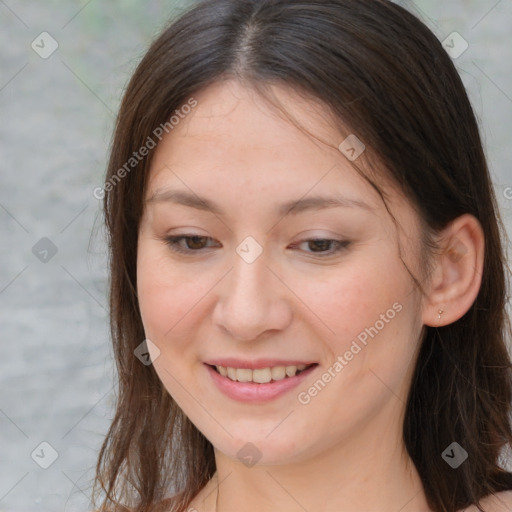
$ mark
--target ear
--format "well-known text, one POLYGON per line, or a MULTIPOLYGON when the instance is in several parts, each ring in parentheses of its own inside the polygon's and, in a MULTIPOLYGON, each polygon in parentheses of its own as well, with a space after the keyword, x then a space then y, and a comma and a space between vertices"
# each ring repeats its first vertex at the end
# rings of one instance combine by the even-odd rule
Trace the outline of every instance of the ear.
POLYGON ((485 251, 485 237, 480 223, 473 215, 465 214, 451 222, 438 237, 440 252, 435 254, 433 271, 426 294, 423 300, 423 323, 428 326, 437 327, 451 324, 463 317, 472 306, 478 295, 481 286, 485 251))

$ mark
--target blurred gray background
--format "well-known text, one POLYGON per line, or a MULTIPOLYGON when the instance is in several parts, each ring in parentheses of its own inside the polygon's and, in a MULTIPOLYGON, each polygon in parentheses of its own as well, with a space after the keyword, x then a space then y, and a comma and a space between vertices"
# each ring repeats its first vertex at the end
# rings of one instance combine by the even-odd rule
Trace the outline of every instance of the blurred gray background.
MULTIPOLYGON (((0 257, 0 335, 2 354, 0 370, 0 512, 59 511, 91 511, 89 496, 96 457, 112 416, 113 392, 113 372, 107 322, 107 275, 100 202, 93 195, 94 188, 102 185, 113 122, 127 80, 152 40, 171 17, 188 6, 189 1, 167 1, 28 1, 0 0, 0 257)), ((512 69, 512 0, 420 0, 399 2, 419 16, 447 46, 463 78, 480 121, 496 190, 509 235, 512 231, 512 69)))

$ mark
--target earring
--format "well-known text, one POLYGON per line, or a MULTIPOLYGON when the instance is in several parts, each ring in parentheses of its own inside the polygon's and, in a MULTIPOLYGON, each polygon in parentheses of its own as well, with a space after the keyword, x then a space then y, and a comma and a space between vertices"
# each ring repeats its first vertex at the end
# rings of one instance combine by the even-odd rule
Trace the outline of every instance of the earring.
POLYGON ((438 318, 440 321, 443 314, 444 314, 444 310, 442 309, 441 308, 438 312, 438 318))

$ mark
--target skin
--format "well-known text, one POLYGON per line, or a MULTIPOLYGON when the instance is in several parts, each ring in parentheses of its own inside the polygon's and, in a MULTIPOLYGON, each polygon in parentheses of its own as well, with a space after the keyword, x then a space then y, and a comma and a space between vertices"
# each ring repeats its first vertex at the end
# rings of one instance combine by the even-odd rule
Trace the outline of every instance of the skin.
POLYGON ((155 344, 150 350, 156 372, 183 411, 214 446, 218 473, 190 504, 190 510, 215 511, 218 490, 218 512, 234 510, 257 511, 429 511, 419 476, 402 443, 402 425, 406 398, 424 327, 446 325, 463 316, 475 300, 481 283, 484 241, 479 222, 468 214, 456 220, 439 236, 440 249, 429 277, 421 266, 420 223, 414 207, 388 183, 389 206, 400 226, 398 231, 378 194, 354 169, 337 147, 344 139, 320 106, 276 85, 272 89, 288 111, 323 142, 316 141, 293 126, 250 89, 233 80, 212 85, 195 96, 199 104, 158 144, 150 170, 146 199, 170 188, 188 191, 216 202, 225 210, 225 217, 166 201, 148 201, 140 224, 137 267, 138 298, 146 336, 155 344), (214 357, 271 358, 313 361, 319 364, 300 387, 264 404, 235 402, 217 390, 203 364, 214 357), (299 402, 297 393, 307 391, 350 347, 353 341, 398 302, 401 309, 307 405, 299 402), (349 206, 277 216, 275 207, 286 201, 312 195, 331 195, 335 193, 365 202, 372 210, 349 206), (189 241, 190 255, 174 252, 165 240, 165 236, 191 233, 209 238, 195 245, 189 241), (249 265, 235 250, 247 236, 252 236, 264 251, 249 265), (249 441, 262 453, 257 465, 246 467, 236 453, 249 441), (319 248, 306 242, 315 238, 351 241, 344 250, 322 258, 333 246, 319 248), (421 296, 399 254, 427 291, 421 296))

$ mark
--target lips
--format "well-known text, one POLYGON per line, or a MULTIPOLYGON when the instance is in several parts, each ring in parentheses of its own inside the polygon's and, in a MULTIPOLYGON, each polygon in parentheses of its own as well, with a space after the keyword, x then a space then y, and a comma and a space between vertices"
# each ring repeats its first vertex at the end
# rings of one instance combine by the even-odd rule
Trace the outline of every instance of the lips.
POLYGON ((217 389, 231 399, 242 402, 261 403, 276 399, 290 391, 301 383, 314 371, 318 364, 295 361, 262 360, 250 362, 230 359, 207 362, 204 365, 217 389))

